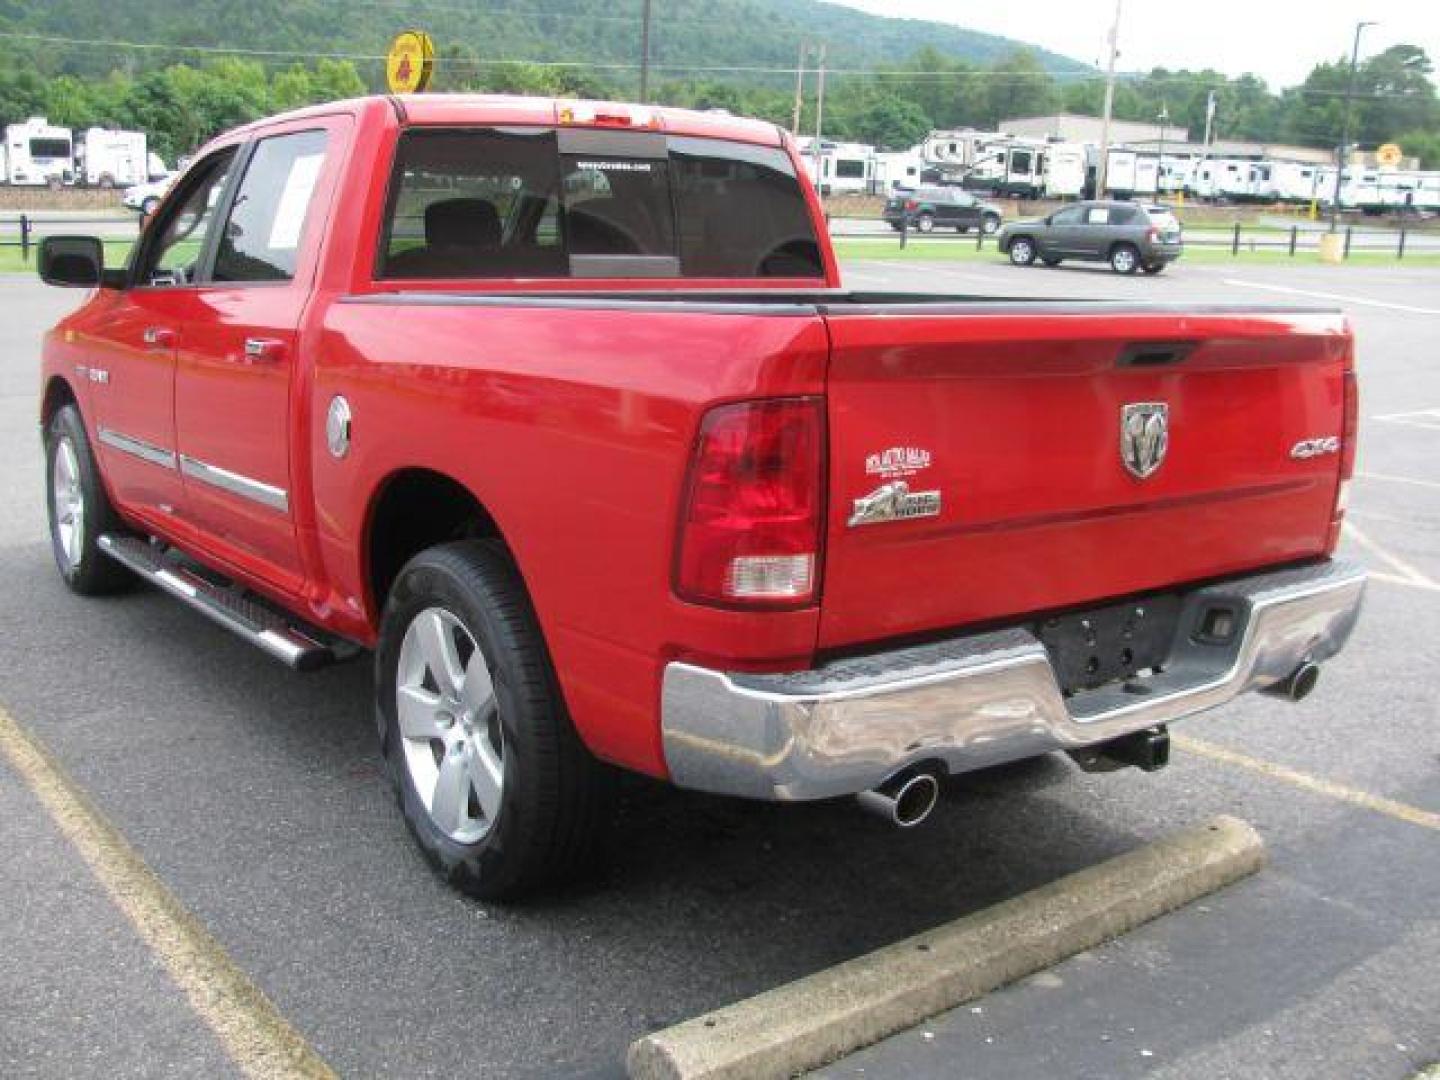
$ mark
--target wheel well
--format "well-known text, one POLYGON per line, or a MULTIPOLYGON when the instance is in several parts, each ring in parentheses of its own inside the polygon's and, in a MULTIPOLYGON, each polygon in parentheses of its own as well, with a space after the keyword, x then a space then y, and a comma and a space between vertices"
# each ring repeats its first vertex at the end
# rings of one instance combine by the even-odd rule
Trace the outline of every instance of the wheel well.
POLYGON ((1001 251, 1008 252, 1015 242, 1021 240, 1029 242, 1033 248, 1037 247, 1036 243, 1033 237, 1028 234, 1021 233, 1012 235, 1005 240, 1001 251))
POLYGON ((41 419, 42 426, 47 426, 55 414, 67 404, 77 404, 77 399, 72 388, 64 378, 56 375, 47 382, 42 402, 41 419))
POLYGON ((1107 257, 1113 257, 1116 251, 1123 248, 1129 248, 1134 251, 1139 257, 1139 249, 1137 245, 1131 241, 1121 240, 1112 244, 1107 254, 1107 257))
POLYGON ((425 469, 408 469, 389 477, 375 502, 367 532, 368 581, 376 612, 382 610, 391 586, 406 562, 425 549, 455 539, 503 538, 493 518, 466 487, 443 474, 425 469))

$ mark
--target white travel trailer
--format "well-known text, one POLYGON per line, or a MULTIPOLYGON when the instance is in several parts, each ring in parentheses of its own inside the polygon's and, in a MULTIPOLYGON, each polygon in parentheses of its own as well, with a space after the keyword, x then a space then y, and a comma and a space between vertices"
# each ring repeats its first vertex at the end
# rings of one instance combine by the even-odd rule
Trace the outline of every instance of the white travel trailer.
POLYGON ((1250 162, 1238 159, 1207 159, 1202 161, 1196 171, 1194 193, 1202 199, 1219 200, 1234 200, 1248 198, 1250 191, 1250 162))
POLYGON ((92 127, 82 132, 75 145, 76 180, 80 185, 105 188, 126 187, 146 182, 149 178, 149 157, 146 136, 143 132, 114 130, 92 127))
POLYGON ((1193 158, 1166 155, 1157 162, 1157 180, 1156 189, 1158 194, 1173 194, 1179 192, 1192 192, 1193 188, 1197 163, 1193 158))
POLYGON ((1334 172, 1314 164, 1282 161, 1270 163, 1268 192, 1274 199, 1284 203, 1305 204, 1313 200, 1327 201, 1333 193, 1334 172))
POLYGON ((73 144, 71 129, 50 125, 44 117, 33 117, 24 122, 6 126, 4 133, 4 179, 7 184, 58 187, 74 183, 73 144))
POLYGON ((904 152, 880 152, 875 154, 873 174, 874 194, 887 195, 897 189, 914 189, 924 181, 922 175, 926 164, 920 151, 920 146, 904 152))
POLYGON ((1108 154, 1104 195, 1115 197, 1127 197, 1135 195, 1154 195, 1157 190, 1158 158, 1126 149, 1111 149, 1108 154))
POLYGON ((1036 141, 1003 138, 984 145, 970 167, 959 172, 964 188, 996 196, 1019 198, 1037 198, 1045 192, 1046 143, 1036 141))
POLYGON ((1006 137, 999 132, 983 132, 971 130, 938 130, 930 132, 921 148, 921 155, 926 163, 943 168, 973 168, 979 159, 993 153, 992 146, 1005 144, 1006 137))
POLYGON ((1417 184, 1413 206, 1417 209, 1424 210, 1430 212, 1440 213, 1440 171, 1417 173, 1417 184))
POLYGON ((1076 143, 1055 143, 1047 146, 1043 152, 1043 171, 1044 193, 1048 198, 1077 198, 1083 195, 1087 181, 1088 159, 1085 145, 1076 143))
POLYGON ((822 194, 869 193, 872 189, 875 153, 874 147, 866 144, 840 143, 822 140, 817 155, 813 138, 797 139, 797 145, 812 181, 822 194))

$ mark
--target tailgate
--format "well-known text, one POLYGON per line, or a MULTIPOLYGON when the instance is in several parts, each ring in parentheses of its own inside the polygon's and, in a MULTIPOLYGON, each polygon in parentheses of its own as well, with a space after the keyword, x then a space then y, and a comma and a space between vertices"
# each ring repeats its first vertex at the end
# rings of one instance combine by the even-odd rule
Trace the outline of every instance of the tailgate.
POLYGON ((830 491, 820 646, 829 648, 1061 609, 1319 555, 1326 551, 1341 461, 1334 443, 1296 445, 1342 434, 1343 371, 1351 351, 1348 328, 1339 313, 1301 310, 1173 310, 1104 304, 978 304, 973 307, 913 304, 826 309, 833 350, 829 375, 830 491))

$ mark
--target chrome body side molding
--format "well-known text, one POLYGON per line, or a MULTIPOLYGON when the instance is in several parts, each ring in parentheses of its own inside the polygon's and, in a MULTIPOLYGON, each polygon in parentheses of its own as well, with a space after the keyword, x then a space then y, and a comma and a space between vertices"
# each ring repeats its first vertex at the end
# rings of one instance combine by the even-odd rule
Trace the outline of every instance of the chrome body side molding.
POLYGON ((173 470, 177 468, 177 458, 173 451, 102 426, 98 428, 98 440, 107 446, 163 468, 173 470))
POLYGON ((284 513, 288 513, 288 494, 286 490, 201 461, 182 454, 180 458, 180 469, 185 476, 284 513))
POLYGON ((1019 627, 834 662, 811 671, 768 675, 723 672, 675 661, 665 668, 662 692, 662 737, 671 780, 682 787, 759 799, 798 800, 846 795, 875 788, 908 766, 935 761, 954 774, 1049 752, 1093 746, 1220 705, 1241 693, 1281 684, 1302 664, 1324 661, 1341 650, 1358 618, 1367 574, 1356 563, 1332 561, 1220 582, 1186 594, 1167 660, 1155 673, 1125 683, 1064 695, 1043 645, 1029 630, 1019 627), (1218 607, 1234 613, 1235 631, 1225 642, 1208 641, 1203 629, 1207 614, 1218 607))

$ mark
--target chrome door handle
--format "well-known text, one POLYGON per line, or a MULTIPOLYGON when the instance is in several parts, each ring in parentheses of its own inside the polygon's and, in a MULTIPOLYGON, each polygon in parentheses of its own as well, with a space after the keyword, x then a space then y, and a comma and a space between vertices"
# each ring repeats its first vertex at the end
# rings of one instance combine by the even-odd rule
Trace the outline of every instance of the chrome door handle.
POLYGON ((142 334, 142 339, 145 344, 150 346, 165 347, 173 345, 175 340, 175 334, 172 329, 161 327, 147 327, 142 334))
POLYGON ((273 362, 279 360, 284 352, 284 342, 275 339, 247 338, 244 345, 244 353, 247 360, 251 362, 273 362))

